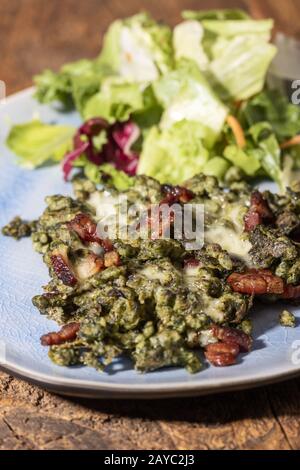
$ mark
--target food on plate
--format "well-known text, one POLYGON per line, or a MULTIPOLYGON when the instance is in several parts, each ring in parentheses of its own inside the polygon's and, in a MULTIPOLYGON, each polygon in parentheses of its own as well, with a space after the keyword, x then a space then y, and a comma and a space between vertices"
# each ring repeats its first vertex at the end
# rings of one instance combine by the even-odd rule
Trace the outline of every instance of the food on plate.
MULTIPOLYGON (((131 358, 137 371, 146 372, 168 366, 184 367, 191 373, 198 372, 202 366, 201 349, 208 361, 215 367, 230 366, 238 361, 241 353, 248 353, 252 347, 250 310, 256 298, 294 302, 300 300, 299 230, 300 226, 300 193, 296 188, 287 190, 285 196, 254 190, 245 182, 237 182, 224 189, 215 177, 199 174, 190 179, 182 186, 163 185, 153 178, 140 175, 132 177, 133 186, 120 192, 113 184, 111 178, 105 178, 100 186, 81 176, 73 179, 75 198, 58 195, 46 197, 47 209, 34 223, 23 222, 18 218, 2 230, 4 234, 18 238, 31 235, 34 248, 42 254, 51 278, 43 293, 35 296, 33 302, 40 312, 60 324, 60 330, 43 335, 40 343, 50 347, 49 356, 56 364, 66 366, 82 363, 102 371, 117 357, 124 355, 131 358), (188 239, 176 239, 173 232, 166 237, 164 221, 159 212, 153 216, 149 211, 152 204, 185 207, 192 203, 205 205, 204 225, 205 233, 204 246, 187 250, 188 239), (140 220, 132 209, 138 206, 140 213, 145 215, 147 224, 156 217, 159 230, 149 230, 148 237, 122 237, 119 233, 114 237, 102 237, 98 226, 113 225, 112 209, 120 206, 120 196, 127 196, 129 217, 127 229, 133 226, 140 220)), ((291 314, 284 312, 279 320, 288 327, 294 324, 291 314)), ((168 222, 175 228, 176 218, 171 210, 168 222)))
POLYGON ((291 312, 287 310, 283 310, 280 315, 279 319, 280 323, 281 326, 286 327, 295 328, 296 326, 296 319, 295 315, 291 312))
POLYGON ((254 20, 241 10, 213 10, 209 11, 186 11, 182 13, 183 20, 173 29, 154 20, 146 13, 113 22, 106 33, 100 54, 93 60, 84 59, 64 65, 59 72, 47 70, 35 77, 36 88, 35 96, 40 103, 51 104, 59 109, 75 108, 80 115, 83 123, 78 129, 59 124, 43 123, 36 117, 31 121, 13 126, 7 140, 8 147, 17 154, 21 165, 32 168, 51 162, 62 161, 64 178, 68 179, 72 171, 81 168, 92 182, 98 182, 102 171, 110 175, 118 189, 125 189, 132 185, 131 177, 137 174, 147 174, 162 183, 181 184, 199 172, 216 177, 227 184, 236 180, 268 178, 276 182, 281 193, 300 175, 300 107, 292 104, 282 92, 271 87, 267 80, 267 74, 278 49, 271 43, 273 20, 254 20))
MULTIPOLYGON (((46 198, 47 209, 36 221, 28 222, 16 216, 3 230, 3 234, 18 239, 31 235, 34 249, 42 255, 52 279, 32 301, 40 313, 57 322, 58 330, 42 335, 41 344, 46 347, 53 362, 61 366, 84 365, 105 371, 118 356, 130 357, 138 371, 147 372, 166 367, 183 367, 193 374, 200 370, 205 359, 215 367, 232 366, 253 347, 250 311, 257 298, 271 302, 296 303, 300 298, 300 108, 290 103, 286 96, 269 85, 267 75, 277 51, 271 41, 273 20, 253 20, 241 10, 183 11, 183 19, 173 30, 144 13, 113 22, 104 36, 102 52, 93 60, 84 59, 65 65, 57 72, 46 70, 35 78, 35 97, 41 103, 50 104, 60 110, 76 109, 82 119, 79 127, 41 121, 36 115, 30 122, 13 125, 7 137, 7 146, 17 154, 21 165, 28 168, 61 162, 63 179, 73 183, 75 197, 55 195, 46 198), (195 244, 193 229, 178 238, 178 210, 189 211, 193 228, 198 214, 196 207, 204 207, 202 231, 204 242, 195 244), (267 178, 277 183, 278 194, 259 190, 249 184, 267 178), (127 222, 122 218, 122 201, 127 198, 127 222)), ((279 319, 283 326, 295 327, 297 319, 285 309, 279 319)))

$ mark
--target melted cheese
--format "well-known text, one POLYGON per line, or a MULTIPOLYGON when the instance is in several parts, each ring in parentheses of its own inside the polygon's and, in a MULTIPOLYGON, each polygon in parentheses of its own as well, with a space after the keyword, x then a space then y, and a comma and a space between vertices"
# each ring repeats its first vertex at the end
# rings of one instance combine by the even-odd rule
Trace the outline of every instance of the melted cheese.
POLYGON ((251 243, 247 240, 242 238, 234 229, 227 227, 223 225, 216 225, 208 228, 205 233, 205 239, 206 243, 218 244, 231 255, 239 258, 243 260, 246 264, 251 264, 251 260, 249 254, 251 247, 251 243))
POLYGON ((159 269, 155 266, 151 265, 153 266, 148 266, 143 269, 140 271, 139 272, 142 276, 146 277, 148 280, 153 281, 163 281, 164 279, 164 272, 160 269, 159 269))
POLYGON ((96 191, 91 194, 88 203, 95 209, 96 213, 97 219, 100 220, 104 219, 113 215, 115 215, 116 207, 120 202, 119 196, 112 196, 110 192, 106 191, 100 192, 102 191, 96 191))
POLYGON ((212 333, 212 329, 206 329, 208 330, 203 330, 198 333, 199 335, 199 343, 200 347, 204 348, 210 344, 218 342, 217 341, 215 337, 214 337, 212 333))
POLYGON ((203 309, 205 314, 211 318, 214 321, 218 323, 223 322, 224 320, 225 313, 224 312, 224 308, 223 297, 215 299, 213 298, 207 298, 207 303, 206 301, 205 306, 203 309))

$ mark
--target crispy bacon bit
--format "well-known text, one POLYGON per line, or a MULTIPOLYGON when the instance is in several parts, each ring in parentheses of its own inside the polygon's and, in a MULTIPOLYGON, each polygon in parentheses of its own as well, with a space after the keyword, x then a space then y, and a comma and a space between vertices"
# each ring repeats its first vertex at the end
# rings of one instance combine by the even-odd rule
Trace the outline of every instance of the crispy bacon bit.
POLYGON ((186 188, 180 186, 164 185, 163 184, 162 189, 162 190, 165 195, 163 199, 160 204, 166 204, 170 205, 172 204, 181 202, 182 203, 186 203, 193 199, 195 197, 194 193, 186 188))
POLYGON ((103 258, 99 258, 94 254, 92 253, 90 254, 84 258, 80 259, 80 260, 77 264, 75 269, 77 276, 80 280, 84 280, 87 279, 101 271, 104 267, 104 262, 103 258))
POLYGON ((97 235, 97 226, 95 222, 91 220, 91 218, 85 214, 81 213, 76 215, 72 221, 68 223, 68 228, 76 232, 82 241, 89 242, 99 242, 99 239, 97 235))
POLYGON ((180 186, 164 185, 162 187, 162 191, 165 196, 159 204, 159 207, 149 209, 146 215, 149 232, 151 239, 153 240, 161 238, 173 226, 176 216, 176 208, 172 208, 172 204, 186 203, 195 197, 194 193, 186 188, 180 186), (165 205, 170 207, 161 207, 165 205), (167 208, 168 212, 165 212, 167 208))
POLYGON ((73 287, 77 282, 77 280, 70 265, 67 254, 66 250, 54 250, 50 259, 51 259, 52 266, 56 275, 64 284, 73 287))
POLYGON ((195 196, 193 192, 183 187, 177 186, 165 185, 161 188, 165 196, 160 203, 157 209, 148 211, 148 225, 152 240, 160 238, 167 232, 174 223, 176 216, 176 208, 173 209, 171 205, 181 203, 186 203, 193 199, 195 196), (165 208, 170 212, 165 212, 164 204, 165 205, 170 207, 165 208))
POLYGON ((105 252, 109 252, 113 250, 113 246, 112 242, 108 239, 104 239, 100 240, 100 243, 103 248, 105 252))
POLYGON ((195 268, 201 265, 200 261, 194 258, 190 258, 185 260, 184 261, 184 267, 187 268, 195 268))
POLYGON ((236 359, 239 353, 239 349, 238 345, 234 344, 226 343, 218 342, 220 343, 211 344, 207 346, 205 352, 205 356, 212 365, 216 367, 225 367, 233 365, 236 363, 236 359))
POLYGON ((244 273, 233 273, 227 278, 227 282, 230 286, 234 292, 250 295, 279 294, 277 295, 283 294, 284 290, 284 284, 283 280, 279 277, 274 275, 271 271, 267 270, 253 270, 248 271, 244 273))
POLYGON ((251 196, 250 204, 250 208, 245 217, 245 231, 250 232, 254 230, 257 225, 266 224, 272 223, 274 219, 274 216, 267 202, 259 191, 254 191, 251 196))
POLYGON ((250 335, 247 334, 240 330, 234 328, 226 327, 222 327, 218 325, 213 325, 212 330, 213 336, 224 343, 238 346, 241 351, 245 352, 249 352, 251 349, 253 341, 250 335))
POLYGON ((50 346, 63 344, 67 342, 75 340, 77 336, 77 334, 80 328, 80 324, 76 322, 72 322, 65 325, 57 332, 51 332, 42 336, 41 339, 41 344, 44 346, 50 346))
POLYGON ((285 285, 284 290, 282 297, 284 299, 291 299, 289 300, 296 299, 300 299, 300 285, 296 286, 290 285, 285 285))
POLYGON ((106 268, 114 266, 119 266, 121 263, 120 257, 117 251, 111 251, 107 253, 105 253, 104 258, 104 265, 106 268))
POLYGON ((151 239, 154 240, 161 238, 171 227, 174 222, 175 215, 173 210, 170 210, 167 212, 159 207, 155 207, 147 211, 146 219, 146 223, 148 228, 148 232, 151 239))
POLYGON ((107 239, 103 240, 98 237, 97 232, 97 224, 86 214, 81 213, 76 215, 76 216, 72 221, 68 223, 68 228, 76 232, 82 241, 88 243, 97 243, 101 245, 105 251, 111 251, 113 247, 112 242, 107 239))

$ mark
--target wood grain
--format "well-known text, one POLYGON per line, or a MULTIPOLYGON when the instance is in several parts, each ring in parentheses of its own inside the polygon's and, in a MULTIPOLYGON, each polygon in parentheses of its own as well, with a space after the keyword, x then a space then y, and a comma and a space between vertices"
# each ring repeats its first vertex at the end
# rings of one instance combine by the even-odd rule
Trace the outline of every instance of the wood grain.
MULTIPOLYGON (((300 449, 300 379, 256 390, 224 394, 210 397, 161 401, 93 401, 61 398, 0 372, 0 449, 190 449, 300 449)), ((98 53, 104 31, 113 19, 127 16, 147 8, 157 19, 163 19, 172 25, 180 20, 180 9, 191 8, 244 7, 250 9, 256 17, 273 16, 276 20, 276 28, 300 37, 300 0, 247 0, 241 1, 189 0, 183 1, 165 0, 161 2, 150 0, 129 0, 125 2, 117 0, 0 0, 0 79, 6 82, 9 94, 30 85, 32 76, 47 67, 56 69, 65 62, 85 57, 93 57, 98 53)))

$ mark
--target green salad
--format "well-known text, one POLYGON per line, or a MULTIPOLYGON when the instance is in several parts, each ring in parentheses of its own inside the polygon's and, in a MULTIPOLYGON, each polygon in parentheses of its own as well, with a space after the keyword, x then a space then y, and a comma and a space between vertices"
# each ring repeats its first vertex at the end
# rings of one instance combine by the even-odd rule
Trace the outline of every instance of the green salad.
POLYGON ((281 192, 291 183, 300 167, 300 108, 292 104, 280 91, 267 87, 267 72, 278 50, 270 41, 273 25, 273 20, 254 20, 241 10, 214 10, 209 11, 183 11, 181 22, 173 29, 153 19, 145 12, 126 19, 113 22, 106 33, 100 55, 92 60, 83 59, 63 66, 58 72, 47 70, 35 77, 35 97, 41 103, 50 104, 63 110, 74 108, 78 111, 84 124, 77 130, 69 126, 55 125, 34 120, 12 128, 6 143, 19 157, 20 164, 33 168, 51 161, 62 161, 66 180, 75 167, 96 183, 105 172, 120 189, 126 189, 132 184, 130 178, 136 174, 145 174, 155 178, 161 183, 179 184, 199 172, 214 176, 228 183, 243 179, 268 178, 276 182, 281 192))

